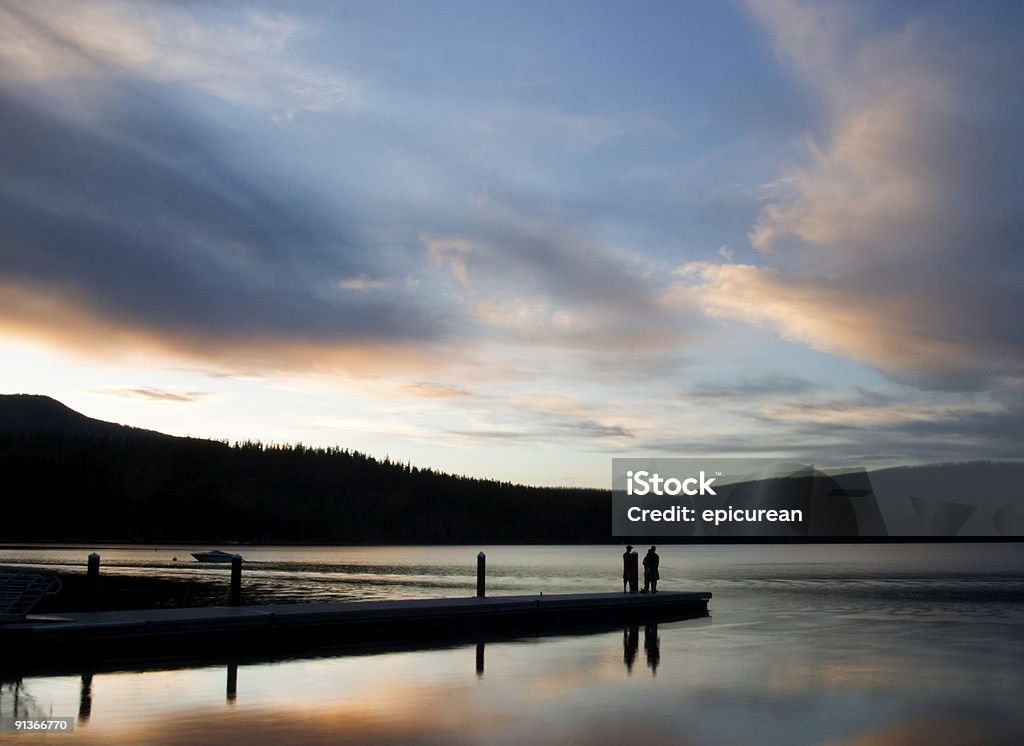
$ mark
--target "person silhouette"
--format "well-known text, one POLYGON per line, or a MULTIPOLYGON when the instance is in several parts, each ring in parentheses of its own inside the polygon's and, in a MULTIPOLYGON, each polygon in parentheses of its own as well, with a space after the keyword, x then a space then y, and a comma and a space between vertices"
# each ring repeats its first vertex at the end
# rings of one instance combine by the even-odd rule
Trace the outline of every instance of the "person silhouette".
POLYGON ((623 594, 627 593, 627 588, 629 588, 629 593, 635 594, 640 584, 640 559, 633 550, 633 544, 626 544, 626 552, 623 553, 623 594))
POLYGON ((657 593, 657 584, 660 577, 659 568, 660 562, 660 558, 656 551, 656 546, 652 545, 645 556, 643 561, 644 571, 644 587, 641 592, 648 592, 657 593))
POLYGON ((629 593, 636 593, 638 589, 639 579, 638 555, 633 549, 633 545, 627 545, 626 550, 623 555, 623 584, 624 592, 627 592, 627 585, 629 593))

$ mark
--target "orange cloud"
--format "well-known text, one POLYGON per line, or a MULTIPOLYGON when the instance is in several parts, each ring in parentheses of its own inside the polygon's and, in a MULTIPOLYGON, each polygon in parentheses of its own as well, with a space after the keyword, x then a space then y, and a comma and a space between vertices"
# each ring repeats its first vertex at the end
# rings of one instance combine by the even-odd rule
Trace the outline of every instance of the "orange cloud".
POLYGON ((695 297, 709 315, 739 320, 759 326, 776 328, 783 338, 806 344, 820 351, 842 355, 870 363, 892 373, 904 375, 933 374, 952 374, 971 366, 969 341, 948 338, 932 324, 934 310, 926 300, 912 295, 888 294, 848 285, 835 279, 789 277, 774 269, 748 265, 699 262, 685 265, 679 272, 690 284, 687 291, 695 297))
POLYGON ((419 374, 437 370, 456 349, 436 350, 426 344, 375 339, 331 340, 239 332, 230 334, 184 326, 148 326, 104 313, 71 292, 20 287, 12 284, 0 284, 0 333, 46 343, 88 357, 127 360, 152 357, 165 359, 170 364, 211 366, 237 374, 250 374, 271 372, 336 373, 370 377, 396 373, 419 374))
POLYGON ((996 33, 987 33, 984 49, 969 29, 953 32, 934 19, 919 18, 867 32, 859 6, 789 0, 746 0, 748 8, 766 28, 780 58, 795 70, 821 108, 821 128, 806 139, 799 162, 784 165, 748 238, 779 269, 733 264, 694 263, 685 266, 682 274, 697 284, 682 291, 696 294, 708 314, 776 329, 785 338, 868 363, 892 375, 925 379, 927 384, 969 388, 986 378, 1022 368, 1018 319, 1022 305, 1015 264, 1020 245, 1019 208, 1006 199, 993 199, 1020 184, 1012 154, 1020 150, 1009 129, 984 114, 998 97, 1017 89, 1011 72, 1020 57, 995 43, 996 33), (990 81, 992 86, 978 87, 978 79, 990 81))

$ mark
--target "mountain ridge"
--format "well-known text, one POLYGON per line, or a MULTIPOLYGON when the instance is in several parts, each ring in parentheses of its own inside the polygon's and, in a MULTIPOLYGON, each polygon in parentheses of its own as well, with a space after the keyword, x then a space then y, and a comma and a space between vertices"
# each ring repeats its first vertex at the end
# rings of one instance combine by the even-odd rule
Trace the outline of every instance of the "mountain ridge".
POLYGON ((0 503, 6 519, 0 523, 0 541, 57 541, 102 540, 150 543, 195 542, 313 543, 336 544, 595 543, 610 541, 607 490, 524 486, 449 474, 373 458, 353 450, 251 442, 235 443, 175 436, 92 419, 47 396, 0 394, 0 469, 5 487, 0 503))
POLYGON ((8 434, 57 433, 76 436, 82 435, 91 436, 161 437, 166 438, 176 437, 159 432, 93 418, 76 411, 54 398, 46 395, 21 393, 17 394, 0 394, 0 433, 8 434))
MULTIPOLYGON (((45 395, 0 395, 0 471, 2 482, 0 540, 33 541, 103 540, 145 542, 229 542, 322 544, 614 543, 641 538, 613 534, 609 518, 614 513, 611 490, 530 486, 455 475, 377 459, 350 449, 219 441, 175 436, 90 418, 45 395)), ((975 461, 900 467, 867 472, 799 477, 807 483, 783 485, 788 502, 827 519, 825 527, 802 540, 915 540, 1024 537, 1024 509, 1018 488, 1024 481, 1024 464, 975 461)), ((660 541, 801 540, 783 525, 776 534, 738 524, 727 531, 665 535, 660 541)), ((738 506, 758 507, 766 481, 742 484, 727 498, 738 506)))

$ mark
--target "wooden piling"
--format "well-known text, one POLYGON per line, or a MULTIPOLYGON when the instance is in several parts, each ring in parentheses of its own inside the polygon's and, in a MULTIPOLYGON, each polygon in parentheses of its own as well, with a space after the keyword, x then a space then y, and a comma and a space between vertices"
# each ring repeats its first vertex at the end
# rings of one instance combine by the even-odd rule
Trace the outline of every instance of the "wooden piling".
POLYGON ((88 555, 87 584, 87 594, 88 606, 91 611, 98 611, 99 607, 99 582, 100 554, 93 552, 88 555))
POLYGON ((229 598, 229 606, 239 606, 241 603, 241 580, 242 560, 241 556, 235 555, 231 561, 231 576, 229 598))
POLYGON ((485 597, 485 578, 486 556, 484 552, 480 551, 477 556, 477 597, 481 598, 485 597))

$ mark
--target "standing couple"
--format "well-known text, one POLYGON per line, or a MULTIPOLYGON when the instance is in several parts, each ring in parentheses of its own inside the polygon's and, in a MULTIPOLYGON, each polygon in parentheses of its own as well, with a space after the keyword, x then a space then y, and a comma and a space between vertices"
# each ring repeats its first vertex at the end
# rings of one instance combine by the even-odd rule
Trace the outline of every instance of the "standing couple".
MULTIPOLYGON (((660 559, 655 546, 651 546, 643 560, 644 572, 644 587, 640 592, 644 593, 648 592, 657 593, 657 584, 660 577, 659 569, 660 559)), ((623 558, 623 576, 624 590, 636 594, 638 587, 638 555, 633 549, 633 545, 627 545, 623 558)))

